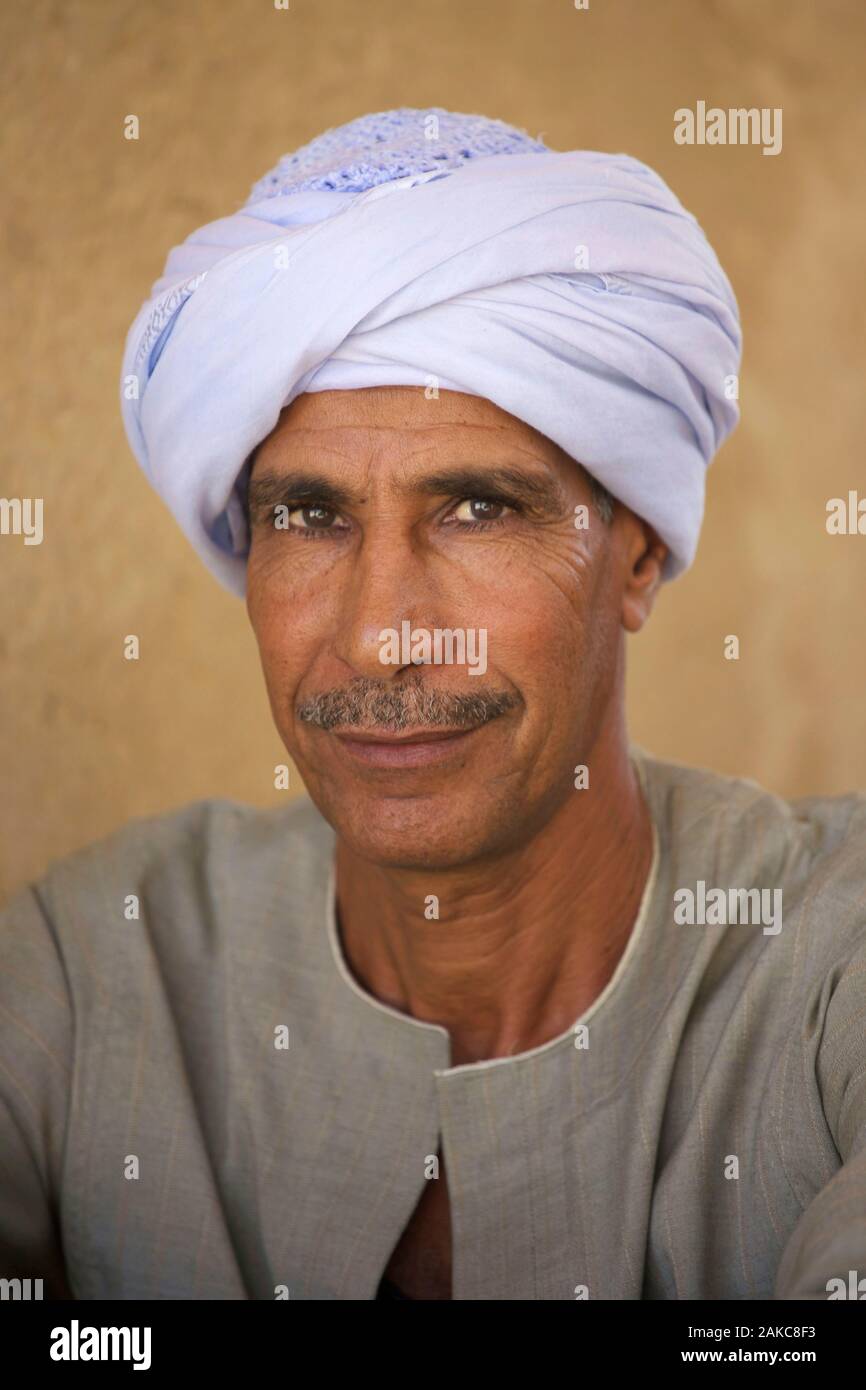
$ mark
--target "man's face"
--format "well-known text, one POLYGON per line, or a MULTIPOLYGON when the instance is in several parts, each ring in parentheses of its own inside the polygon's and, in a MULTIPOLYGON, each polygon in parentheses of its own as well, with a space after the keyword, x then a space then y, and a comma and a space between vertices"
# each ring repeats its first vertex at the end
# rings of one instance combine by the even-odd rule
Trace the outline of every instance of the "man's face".
MULTIPOLYGON (((640 627, 658 579, 633 580, 638 558, 647 553, 647 527, 618 503, 612 526, 605 525, 592 506, 588 476, 551 441, 487 400, 444 390, 433 400, 415 388, 377 388, 305 394, 288 407, 256 456, 250 483, 251 546, 246 597, 277 728, 315 803, 340 836, 361 856, 382 865, 441 869, 496 856, 526 842, 574 796, 574 768, 621 731, 622 626, 640 627)), ((658 568, 665 553, 655 542, 658 568)))

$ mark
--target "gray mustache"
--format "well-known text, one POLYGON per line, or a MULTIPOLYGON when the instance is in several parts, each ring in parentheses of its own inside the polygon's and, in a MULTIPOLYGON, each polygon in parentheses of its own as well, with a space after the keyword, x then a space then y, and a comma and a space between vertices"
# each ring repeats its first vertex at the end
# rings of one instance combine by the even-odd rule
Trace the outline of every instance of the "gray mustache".
POLYGON ((490 721, 516 707, 520 702, 516 694, 484 688, 465 694, 440 691, 426 685, 422 679, 412 677, 400 685, 358 677, 349 686, 309 698, 296 706, 295 713, 298 719, 325 730, 341 727, 359 727, 397 732, 407 728, 471 728, 490 721))

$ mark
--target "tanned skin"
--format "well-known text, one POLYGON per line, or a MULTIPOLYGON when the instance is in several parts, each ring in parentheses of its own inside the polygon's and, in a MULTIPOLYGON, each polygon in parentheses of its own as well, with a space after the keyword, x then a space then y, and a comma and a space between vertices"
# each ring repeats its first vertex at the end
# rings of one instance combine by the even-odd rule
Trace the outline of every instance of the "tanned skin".
MULTIPOLYGON (((624 710, 625 634, 640 631, 652 608, 668 552, 651 527, 618 501, 609 524, 594 509, 589 475, 557 445, 486 399, 443 390, 434 399, 409 386, 303 394, 287 408, 253 459, 247 601, 276 727, 317 808, 335 829, 339 934, 345 960, 362 989, 397 1010, 448 1029, 452 1066, 526 1052, 566 1032, 605 988, 628 942, 652 862, 652 823, 630 760, 624 710), (380 634, 409 620, 413 629, 487 629, 487 671, 472 677, 465 665, 382 665, 380 634), (589 767, 589 789, 575 790, 574 768, 589 767), (575 527, 575 507, 588 507, 588 527, 575 527), (438 899, 439 919, 424 916, 431 895, 438 899)), ((430 1182, 387 1271, 413 1296, 450 1298, 450 1233, 446 1182, 430 1182)))

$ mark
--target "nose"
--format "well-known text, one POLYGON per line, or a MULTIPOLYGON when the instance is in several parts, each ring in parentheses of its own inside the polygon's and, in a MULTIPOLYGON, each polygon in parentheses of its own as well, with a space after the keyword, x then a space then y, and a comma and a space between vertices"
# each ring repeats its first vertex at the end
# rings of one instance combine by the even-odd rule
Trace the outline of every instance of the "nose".
POLYGON ((401 540, 392 533, 388 537, 372 534, 365 537, 346 585, 338 621, 336 655, 358 675, 371 679, 392 680, 412 662, 394 662, 395 633, 398 645, 403 623, 408 621, 412 628, 430 626, 430 617, 434 604, 433 584, 428 565, 409 539, 401 540))

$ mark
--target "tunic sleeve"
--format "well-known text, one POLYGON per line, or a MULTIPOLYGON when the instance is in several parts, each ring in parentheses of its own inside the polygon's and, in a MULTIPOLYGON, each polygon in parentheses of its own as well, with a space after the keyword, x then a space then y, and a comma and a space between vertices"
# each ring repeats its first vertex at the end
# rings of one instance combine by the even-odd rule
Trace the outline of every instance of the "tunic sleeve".
POLYGON ((838 972, 838 980, 829 988, 815 1063, 815 1076, 826 1122, 841 1160, 841 1168, 809 1204, 787 1242, 778 1270, 774 1296, 781 1299, 827 1300, 832 1297, 866 1300, 866 939, 838 972))
POLYGON ((0 914, 0 1278, 42 1280, 43 1299, 72 1298, 65 1271, 60 1233, 59 1197, 73 1062, 73 1018, 65 972, 51 924, 42 908, 37 889, 30 887, 17 894, 0 914))

